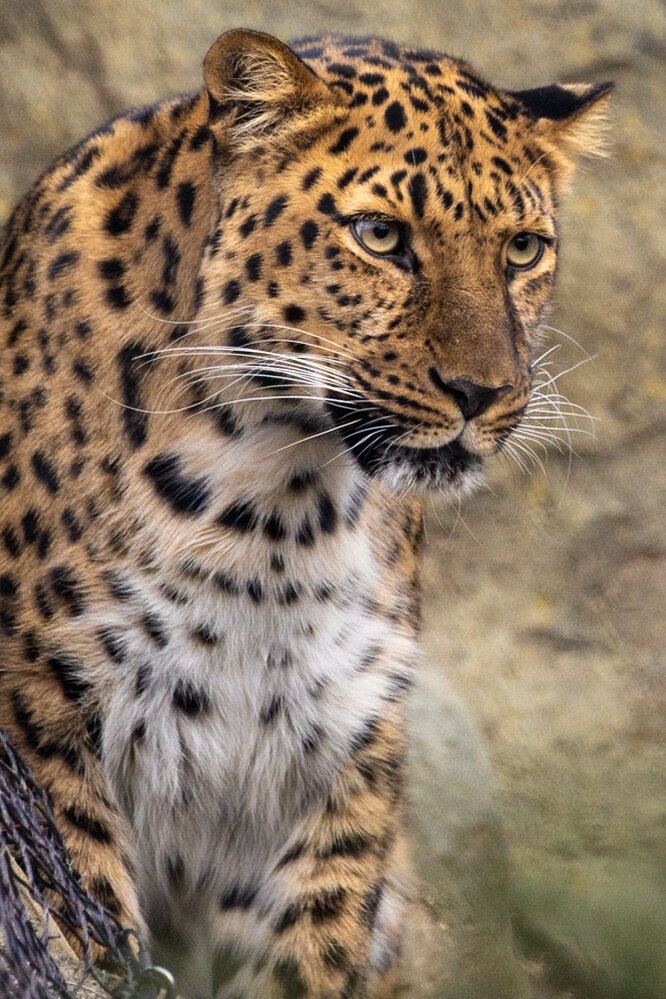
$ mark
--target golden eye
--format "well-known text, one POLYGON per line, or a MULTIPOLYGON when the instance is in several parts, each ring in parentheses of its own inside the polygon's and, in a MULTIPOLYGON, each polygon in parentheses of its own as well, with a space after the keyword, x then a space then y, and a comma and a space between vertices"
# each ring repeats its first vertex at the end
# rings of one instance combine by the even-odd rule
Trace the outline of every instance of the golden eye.
POLYGON ((515 235, 508 243, 506 249, 506 256, 509 266, 519 269, 527 269, 533 267, 539 260, 543 252, 544 242, 542 238, 535 234, 526 232, 515 235))
POLYGON ((402 233, 400 225, 396 222, 377 219, 362 219, 352 223, 352 230, 356 238, 363 247, 373 254, 380 255, 394 254, 400 251, 402 240, 402 233))

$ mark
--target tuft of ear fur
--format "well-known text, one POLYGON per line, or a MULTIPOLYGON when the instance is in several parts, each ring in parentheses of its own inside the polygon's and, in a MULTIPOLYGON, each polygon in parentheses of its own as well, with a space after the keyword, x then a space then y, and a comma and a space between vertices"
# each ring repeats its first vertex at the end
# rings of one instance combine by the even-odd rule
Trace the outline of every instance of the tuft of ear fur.
POLYGON ((572 167, 571 161, 581 156, 605 155, 607 149, 606 140, 608 102, 615 85, 611 81, 598 84, 556 84, 512 93, 511 96, 518 100, 532 117, 537 120, 541 131, 552 141, 572 167))
POLYGON ((294 124, 301 127, 310 119, 315 125, 317 112, 327 106, 335 107, 336 99, 324 82, 289 48, 271 35, 247 29, 236 29, 222 34, 208 51, 204 61, 204 82, 209 95, 211 126, 217 130, 222 124, 227 144, 242 152, 279 135, 294 124))

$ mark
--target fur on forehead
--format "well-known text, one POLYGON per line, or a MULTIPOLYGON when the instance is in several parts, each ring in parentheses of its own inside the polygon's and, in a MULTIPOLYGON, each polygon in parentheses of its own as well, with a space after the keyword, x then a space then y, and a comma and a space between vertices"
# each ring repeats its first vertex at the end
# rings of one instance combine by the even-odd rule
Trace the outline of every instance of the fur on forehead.
POLYGON ((407 75, 415 88, 416 107, 429 101, 444 108, 453 95, 462 101, 481 100, 493 105, 493 113, 500 113, 500 135, 503 121, 520 117, 547 146, 553 168, 566 180, 579 156, 601 155, 605 150, 605 127, 612 84, 554 84, 521 91, 501 91, 490 86, 466 63, 440 53, 403 46, 377 38, 350 38, 328 35, 292 42, 293 49, 266 33, 237 28, 221 35, 210 49, 204 62, 204 78, 209 97, 211 125, 223 126, 223 146, 241 153, 257 149, 262 143, 287 141, 305 130, 313 131, 344 121, 343 108, 354 106, 354 82, 397 72, 407 75))

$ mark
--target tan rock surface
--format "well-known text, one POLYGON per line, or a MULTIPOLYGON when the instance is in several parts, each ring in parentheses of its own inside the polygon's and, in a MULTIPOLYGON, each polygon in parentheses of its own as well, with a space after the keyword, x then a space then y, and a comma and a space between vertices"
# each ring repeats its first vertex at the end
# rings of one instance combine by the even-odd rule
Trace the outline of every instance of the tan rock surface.
POLYGON ((552 323, 559 370, 595 355, 558 384, 597 418, 595 438, 574 434, 578 457, 550 456, 546 475, 524 476, 498 461, 489 478, 493 492, 482 491, 465 503, 461 517, 435 503, 428 521, 425 620, 427 662, 413 708, 413 825, 419 871, 425 885, 411 942, 408 995, 416 999, 518 999, 531 993, 543 999, 662 999, 666 992, 666 757, 664 642, 665 543, 663 525, 666 370, 664 364, 666 221, 665 146, 666 10, 660 0, 504 0, 429 0, 291 4, 200 0, 0 0, 0 219, 54 156, 116 110, 199 85, 202 54, 222 29, 245 24, 288 37, 328 29, 357 34, 379 33, 464 55, 495 82, 516 87, 559 81, 616 79, 612 159, 585 169, 566 208, 563 264, 552 323))

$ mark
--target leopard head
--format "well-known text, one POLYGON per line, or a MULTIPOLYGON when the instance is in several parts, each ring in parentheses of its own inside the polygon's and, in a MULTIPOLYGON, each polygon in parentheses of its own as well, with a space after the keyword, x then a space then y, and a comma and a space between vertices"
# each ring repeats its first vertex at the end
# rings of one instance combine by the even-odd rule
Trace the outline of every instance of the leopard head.
POLYGON ((291 49, 271 37, 247 30, 224 33, 207 54, 204 75, 215 142, 220 219, 206 266, 207 307, 212 317, 225 309, 235 318, 228 331, 233 349, 247 356, 267 356, 262 389, 299 381, 308 406, 340 433, 349 451, 366 472, 393 488, 464 487, 474 481, 484 459, 502 448, 529 408, 539 324, 553 287, 559 248, 558 205, 578 155, 600 151, 600 127, 611 84, 552 85, 519 92, 504 92, 488 85, 465 63, 440 54, 398 46, 381 40, 328 37, 302 40, 291 49))

